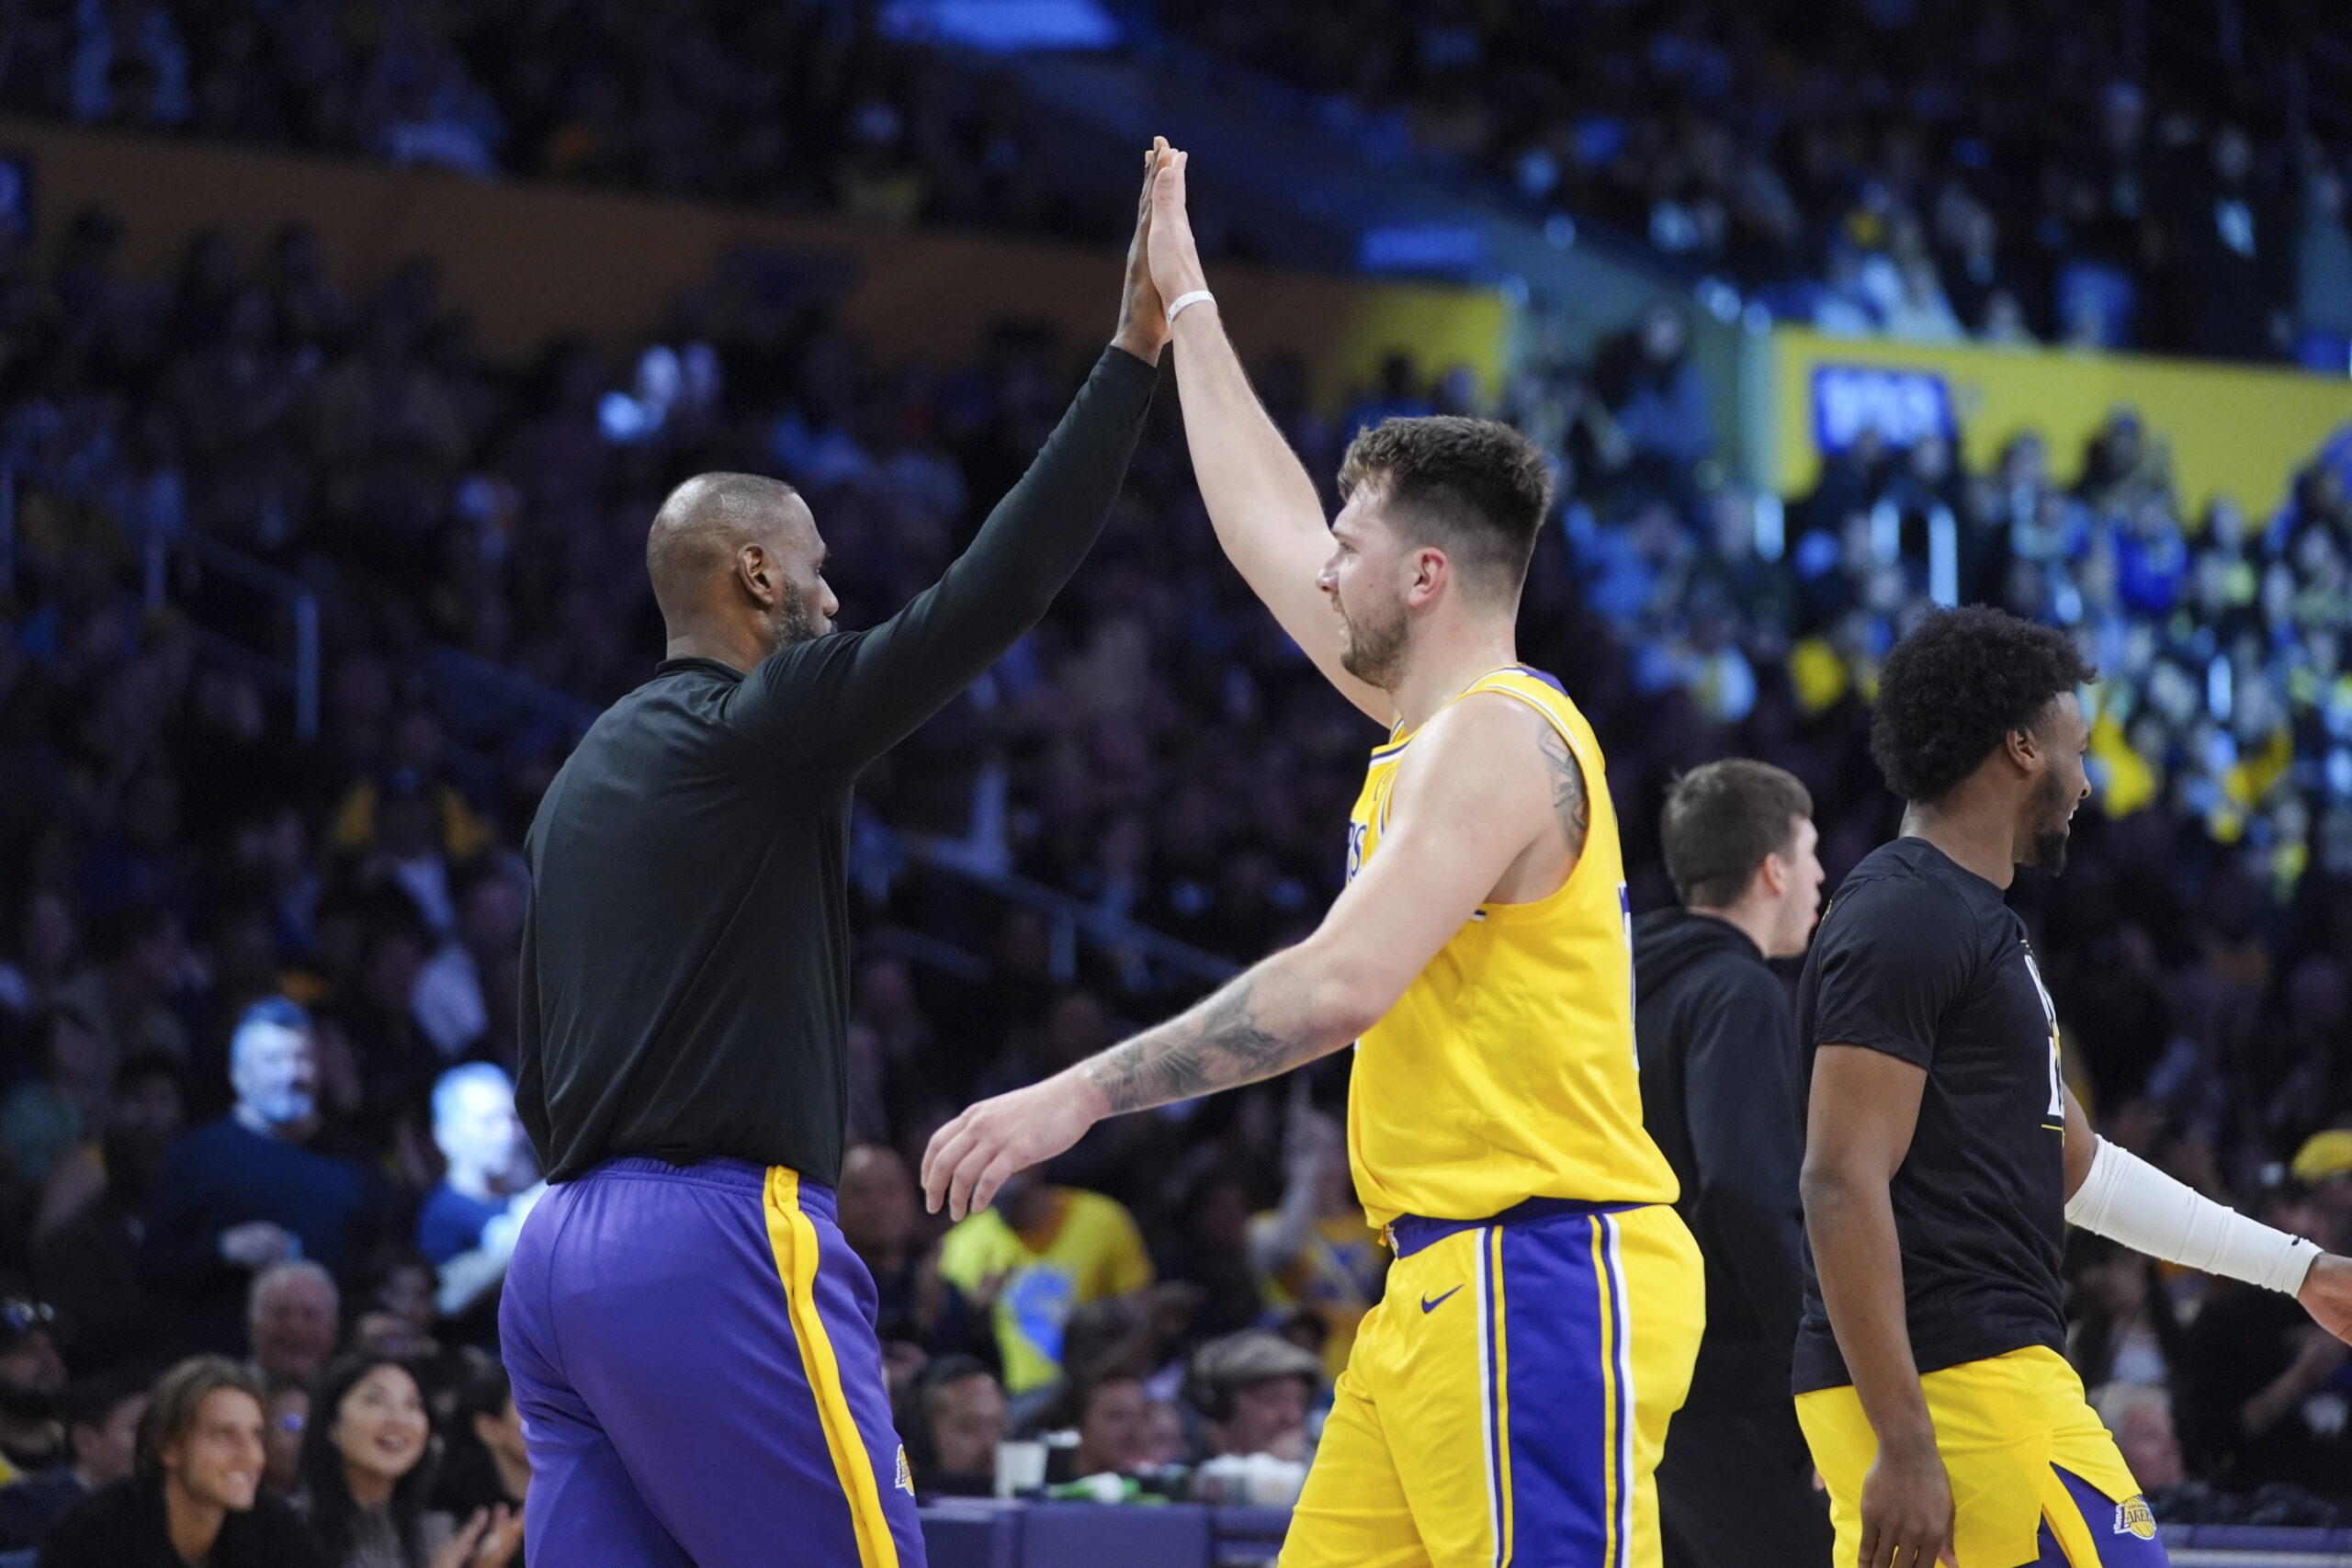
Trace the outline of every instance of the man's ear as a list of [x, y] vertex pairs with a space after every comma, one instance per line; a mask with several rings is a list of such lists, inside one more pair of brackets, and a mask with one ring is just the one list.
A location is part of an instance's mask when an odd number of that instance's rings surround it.
[[1431, 603], [1442, 593], [1451, 576], [1451, 562], [1442, 551], [1433, 547], [1425, 547], [1413, 553], [1414, 574], [1407, 591], [1408, 604], [1416, 607]]
[[1758, 864], [1756, 880], [1761, 883], [1764, 893], [1769, 897], [1777, 897], [1788, 888], [1792, 874], [1792, 863], [1777, 852], [1768, 852]]
[[2020, 772], [2029, 773], [2038, 771], [2047, 759], [2041, 739], [2030, 728], [2020, 728], [2008, 732], [2005, 743], [2006, 754]]
[[774, 604], [782, 591], [780, 565], [758, 543], [751, 542], [739, 547], [735, 559], [736, 576], [739, 585], [756, 604], [764, 608]]

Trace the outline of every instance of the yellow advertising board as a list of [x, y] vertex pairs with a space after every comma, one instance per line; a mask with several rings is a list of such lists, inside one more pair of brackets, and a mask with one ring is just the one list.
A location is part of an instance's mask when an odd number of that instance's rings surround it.
[[1772, 430], [1765, 483], [1786, 497], [1811, 490], [1826, 453], [1840, 449], [1866, 426], [1900, 446], [1932, 430], [1957, 434], [1971, 469], [1988, 468], [2013, 436], [2030, 431], [2044, 438], [2053, 476], [2069, 482], [2079, 473], [2086, 441], [2119, 404], [2136, 409], [2146, 429], [2169, 444], [2182, 503], [2194, 513], [2217, 494], [2228, 494], [2252, 515], [2265, 515], [2287, 496], [2293, 475], [2334, 433], [2352, 423], [2352, 378], [2319, 376], [2301, 371], [2053, 349], [1928, 344], [1826, 336], [1801, 329], [1776, 328], [1771, 334], [1770, 388]]

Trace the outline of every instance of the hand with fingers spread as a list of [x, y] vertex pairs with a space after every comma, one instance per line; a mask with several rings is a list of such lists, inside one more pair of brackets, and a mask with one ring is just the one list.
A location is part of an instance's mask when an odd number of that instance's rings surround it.
[[1139, 358], [1156, 364], [1169, 336], [1164, 298], [1157, 287], [1149, 264], [1148, 237], [1155, 211], [1155, 186], [1169, 155], [1165, 138], [1155, 138], [1154, 146], [1146, 152], [1146, 175], [1138, 202], [1136, 225], [1126, 259], [1125, 280], [1119, 321], [1113, 343]]
[[1883, 1444], [1864, 1482], [1860, 1498], [1861, 1542], [1859, 1568], [1927, 1568], [1934, 1562], [1957, 1566], [1954, 1546], [1955, 1506], [1945, 1466], [1930, 1438], [1924, 1442]]
[[1109, 1110], [1100, 1092], [1082, 1074], [1067, 1073], [973, 1105], [935, 1133], [923, 1157], [922, 1175], [927, 1209], [958, 1221], [989, 1206], [1008, 1177], [1069, 1149]]

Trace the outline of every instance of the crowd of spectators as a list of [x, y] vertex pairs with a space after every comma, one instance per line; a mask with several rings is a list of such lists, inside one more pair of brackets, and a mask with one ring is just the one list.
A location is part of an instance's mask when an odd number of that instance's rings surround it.
[[[1209, 0], [1162, 8], [1162, 24], [1317, 94], [1331, 123], [1360, 134], [1385, 121], [1454, 166], [1476, 170], [1532, 209], [1602, 219], [1785, 318], [1837, 332], [1938, 340], [2042, 341], [2253, 359], [2290, 357], [2343, 375], [2352, 337], [2352, 249], [2344, 216], [2346, 145], [2310, 133], [2304, 36], [2263, 34], [2238, 6], [2199, 11], [2122, 2], [2056, 6], [1941, 0], [1779, 0], [1732, 6], [1645, 0], [1632, 4], [1360, 4], [1353, 0]], [[2280, 26], [2332, 28], [2324, 11], [2303, 10]]]
[[[2352, 231], [2346, 223], [2346, 144], [2314, 133], [2305, 97], [2290, 88], [2305, 39], [2176, 17], [2128, 0], [2060, 8], [1923, 0], [1714, 6], [1559, 0], [1527, 6], [1212, 0], [1159, 8], [1158, 24], [1309, 90], [1332, 124], [1375, 146], [1383, 126], [1533, 211], [1602, 220], [1784, 320], [1928, 341], [2053, 342], [2300, 362], [2341, 374], [2352, 357]], [[580, 0], [284, 0], [257, 9], [214, 0], [10, 0], [0, 32], [0, 112], [375, 158], [469, 174], [594, 182], [690, 197], [1106, 238], [1123, 231], [1124, 197], [1091, 170], [1067, 169], [1014, 75], [886, 37], [882, 7], [840, 0], [671, 0], [627, 6]]]
[[[1089, 348], [1008, 321], [967, 366], [876, 365], [825, 310], [741, 261], [681, 301], [669, 338], [628, 367], [566, 342], [523, 372], [482, 363], [418, 266], [351, 300], [328, 286], [300, 230], [250, 259], [207, 236], [164, 287], [120, 276], [117, 226], [86, 213], [49, 260], [0, 256], [0, 454], [17, 478], [18, 578], [0, 650], [0, 1455], [55, 1491], [105, 1484], [119, 1406], [100, 1394], [191, 1352], [251, 1359], [174, 1404], [179, 1443], [203, 1404], [259, 1405], [261, 1491], [297, 1495], [350, 1561], [494, 1562], [523, 1481], [512, 1416], [486, 1357], [498, 1267], [537, 1185], [511, 1119], [520, 839], [561, 744], [468, 730], [424, 673], [442, 645], [600, 705], [647, 677], [660, 633], [641, 563], [645, 525], [675, 479], [708, 468], [782, 472], [810, 498], [846, 625], [872, 624], [935, 576], [1052, 427]], [[1001, 1432], [1071, 1433], [1048, 1474], [1181, 1463], [1277, 1490], [1311, 1445], [1316, 1406], [1381, 1278], [1382, 1254], [1351, 1213], [1337, 1124], [1346, 1066], [1104, 1127], [956, 1234], [921, 1215], [908, 1171], [933, 1126], [971, 1097], [1044, 1075], [1157, 1018], [1198, 985], [1142, 951], [1087, 942], [964, 873], [1012, 870], [1215, 955], [1243, 961], [1308, 928], [1340, 884], [1339, 832], [1374, 733], [1318, 678], [1225, 565], [1192, 482], [1171, 389], [1159, 402], [1103, 543], [1038, 632], [865, 781], [852, 874], [860, 917], [842, 1229], [876, 1276], [903, 1430], [927, 1490], [980, 1486]], [[1564, 510], [1536, 549], [1521, 646], [1592, 715], [1611, 760], [1636, 910], [1665, 903], [1655, 806], [1676, 772], [1732, 750], [1786, 765], [1813, 790], [1833, 880], [1895, 826], [1863, 743], [1872, 661], [1936, 592], [1936, 537], [1951, 537], [1960, 591], [2077, 627], [2114, 678], [2099, 696], [2104, 809], [2086, 813], [2068, 877], [2019, 886], [2089, 1100], [2107, 1132], [2214, 1193], [2341, 1224], [2352, 923], [2352, 755], [2340, 763], [2337, 651], [2352, 524], [2334, 460], [2317, 461], [2279, 518], [2183, 517], [2153, 434], [2119, 416], [2073, 488], [2025, 441], [1996, 475], [1967, 476], [1936, 446], [1843, 454], [1775, 532], [1723, 471], [1676, 317], [1655, 311], [1588, 367], [1531, 369], [1505, 409], [1560, 457]], [[2232, 1337], [2253, 1416], [2179, 1424], [2196, 1477], [2230, 1496], [2310, 1479], [2256, 1440], [2291, 1421], [2341, 1461], [2343, 1366], [2275, 1323]], [[328, 671], [319, 732], [300, 735], [272, 663], [222, 637], [257, 621], [191, 553], [168, 553], [160, 607], [141, 609], [139, 546], [150, 536], [218, 540], [306, 582], [322, 604]], [[1468, 406], [1471, 382], [1398, 360], [1330, 421], [1295, 363], [1260, 367], [1269, 409], [1322, 481], [1362, 421]], [[2125, 1289], [2086, 1263], [2083, 1296], [2115, 1302], [2117, 1360], [2185, 1390], [2199, 1362], [2124, 1320]], [[2187, 1316], [2196, 1282], [2165, 1280], [2153, 1299]]]
[[631, 5], [595, 0], [280, 0], [259, 7], [220, 0], [13, 0], [0, 11], [0, 113], [376, 159], [481, 177], [531, 177], [627, 186], [668, 196], [845, 213], [892, 225], [925, 221], [1115, 236], [1124, 230], [1122, 197], [1057, 176], [1051, 151], [1014, 79], [887, 39], [877, 28], [879, 6], [818, 0], [639, 0]]

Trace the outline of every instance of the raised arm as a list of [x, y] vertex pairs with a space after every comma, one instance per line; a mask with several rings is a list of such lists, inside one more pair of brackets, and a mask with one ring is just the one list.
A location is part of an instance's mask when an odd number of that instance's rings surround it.
[[1910, 1147], [1927, 1077], [1925, 1068], [1878, 1050], [1847, 1044], [1823, 1044], [1815, 1060], [1801, 1190], [1825, 1308], [1879, 1449], [1861, 1492], [1861, 1568], [1927, 1563], [1951, 1553], [1955, 1506], [1908, 1336], [1904, 1273], [1889, 1186]]
[[745, 678], [730, 716], [746, 728], [787, 739], [816, 761], [855, 771], [912, 731], [982, 673], [1040, 619], [1095, 542], [1121, 488], [1154, 389], [1168, 324], [1145, 259], [1155, 168], [1148, 172], [1130, 251], [1118, 332], [1045, 446], [941, 580], [881, 625], [867, 631], [820, 637], [780, 649]]
[[[1196, 482], [1222, 547], [1238, 570], [1291, 637], [1350, 701], [1386, 726], [1397, 716], [1389, 694], [1350, 675], [1341, 665], [1340, 620], [1316, 582], [1334, 547], [1316, 485], [1255, 395], [1224, 328], [1216, 301], [1212, 299], [1187, 306], [1173, 324], [1177, 379]], [[1153, 191], [1149, 264], [1161, 298], [1170, 302], [1206, 288], [1185, 205], [1185, 153], [1175, 152]]]

